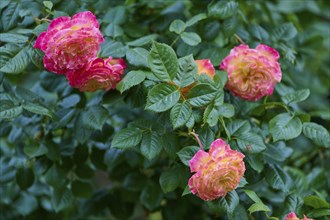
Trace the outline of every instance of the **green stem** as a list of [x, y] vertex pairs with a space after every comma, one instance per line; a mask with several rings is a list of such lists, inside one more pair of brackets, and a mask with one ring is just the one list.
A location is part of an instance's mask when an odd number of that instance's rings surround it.
[[175, 43], [179, 40], [180, 36], [177, 36], [175, 40], [172, 42], [170, 46], [172, 46], [170, 47], [174, 46]]
[[227, 129], [225, 123], [223, 119], [223, 117], [220, 117], [219, 119], [221, 124], [223, 127], [225, 131], [226, 135], [228, 138], [228, 140], [231, 140], [231, 138]]

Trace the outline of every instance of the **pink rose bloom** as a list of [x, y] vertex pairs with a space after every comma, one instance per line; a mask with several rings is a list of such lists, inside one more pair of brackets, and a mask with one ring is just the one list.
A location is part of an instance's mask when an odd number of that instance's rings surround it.
[[50, 71], [60, 74], [63, 74], [73, 70], [79, 69], [95, 58], [99, 49], [99, 45], [104, 41], [103, 37], [99, 29], [99, 24], [94, 14], [89, 11], [78, 13], [71, 18], [64, 16], [54, 19], [50, 24], [46, 32], [42, 32], [38, 37], [35, 43], [34, 47], [43, 51], [45, 54], [43, 61], [45, 68]]
[[213, 66], [213, 65], [209, 59], [205, 59], [201, 60], [195, 60], [195, 62], [198, 68], [198, 75], [202, 74], [206, 74], [207, 75], [211, 78], [213, 79], [213, 78], [215, 74], [215, 70]]
[[312, 220], [314, 219], [307, 218], [304, 214], [304, 218], [303, 219], [299, 219], [294, 212], [289, 213], [286, 217], [285, 220]]
[[71, 86], [77, 88], [81, 91], [93, 92], [99, 89], [103, 89], [107, 91], [115, 88], [118, 82], [120, 81], [126, 65], [123, 59], [113, 59], [110, 57], [106, 59], [99, 58], [95, 58], [83, 68], [73, 71], [67, 73], [66, 76]]
[[191, 172], [197, 172], [188, 180], [188, 185], [191, 192], [206, 201], [213, 200], [226, 195], [229, 192], [235, 189], [239, 183], [245, 171], [245, 165], [243, 161], [244, 155], [241, 153], [234, 150], [231, 150], [229, 145], [221, 139], [216, 139], [211, 145], [208, 153], [203, 150], [199, 150], [189, 162]]
[[240, 97], [245, 100], [256, 101], [265, 96], [272, 95], [275, 84], [281, 81], [282, 75], [280, 65], [278, 60], [280, 56], [276, 50], [266, 45], [260, 44], [254, 49], [250, 49], [247, 45], [241, 44], [231, 50], [230, 54], [223, 60], [219, 68], [228, 72], [228, 81], [225, 87], [235, 95]]

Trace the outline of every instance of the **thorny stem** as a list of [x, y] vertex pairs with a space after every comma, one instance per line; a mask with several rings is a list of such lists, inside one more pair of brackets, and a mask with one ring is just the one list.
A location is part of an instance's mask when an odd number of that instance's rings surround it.
[[198, 134], [196, 134], [194, 128], [192, 132], [189, 133], [195, 136], [193, 137], [197, 138], [196, 139], [202, 151], [203, 150], [204, 150], [203, 146], [199, 138]]
[[245, 43], [237, 34], [234, 34], [234, 35], [238, 41], [242, 44], [246, 44]]

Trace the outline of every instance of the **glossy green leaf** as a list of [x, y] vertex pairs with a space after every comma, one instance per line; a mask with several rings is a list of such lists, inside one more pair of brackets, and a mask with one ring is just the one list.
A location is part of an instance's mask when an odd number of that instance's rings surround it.
[[143, 134], [143, 138], [142, 138], [140, 150], [142, 155], [148, 159], [148, 160], [152, 160], [153, 159], [159, 155], [162, 149], [162, 147], [161, 136], [159, 135], [155, 132], [150, 132], [152, 133]]
[[152, 40], [154, 40], [159, 36], [156, 34], [149, 34], [151, 35], [144, 36], [133, 41], [127, 42], [127, 45], [132, 46], [138, 47], [141, 46], [145, 45], [152, 42]]
[[269, 125], [269, 130], [273, 137], [274, 141], [283, 140], [289, 140], [295, 138], [301, 134], [302, 130], [302, 124], [299, 118], [290, 115], [290, 114], [287, 113], [283, 113], [276, 116], [270, 120]]
[[104, 124], [108, 117], [108, 112], [104, 107], [100, 106], [90, 106], [88, 109], [82, 112], [82, 122], [84, 127], [88, 129], [102, 130], [103, 124]]
[[54, 116], [54, 113], [52, 111], [45, 107], [41, 105], [34, 103], [33, 103], [28, 102], [24, 103], [22, 107], [26, 110], [33, 113], [47, 116], [51, 118], [55, 117]]
[[234, 106], [230, 104], [225, 103], [217, 107], [218, 112], [220, 116], [222, 116], [226, 118], [230, 118], [234, 116], [235, 112]]
[[201, 42], [201, 38], [200, 37], [197, 33], [191, 32], [183, 32], [182, 34], [181, 32], [181, 36], [180, 34], [182, 40], [187, 44], [191, 46], [195, 46], [199, 44]]
[[318, 197], [318, 196], [313, 195], [309, 195], [304, 198], [304, 205], [306, 205], [314, 208], [315, 209], [319, 209], [323, 208], [330, 209], [330, 203], [323, 199]]
[[276, 165], [269, 165], [269, 166], [265, 172], [265, 178], [268, 183], [272, 187], [275, 189], [278, 189], [285, 192], [288, 192], [289, 190], [290, 181], [291, 181], [289, 176], [288, 175], [283, 169]]
[[169, 30], [172, 32], [176, 32], [174, 33], [180, 34], [184, 31], [186, 27], [185, 23], [181, 20], [175, 19], [177, 20], [172, 21], [172, 23], [170, 25]]
[[281, 97], [284, 103], [288, 105], [294, 103], [300, 102], [305, 100], [309, 97], [310, 93], [310, 90], [308, 89], [302, 89], [304, 90], [300, 90], [293, 92]]
[[28, 65], [30, 62], [31, 47], [25, 47], [16, 54], [16, 55], [12, 57], [7, 61], [5, 65], [0, 68], [0, 71], [10, 74], [18, 74], [22, 72]]
[[265, 145], [263, 140], [261, 136], [255, 133], [249, 132], [243, 133], [238, 135], [237, 137], [237, 141], [238, 145], [242, 151], [246, 152], [255, 153], [259, 153], [265, 150], [266, 149], [266, 145]]
[[282, 40], [286, 41], [291, 39], [295, 37], [297, 34], [298, 33], [297, 30], [293, 24], [293, 23], [289, 22], [291, 23], [286, 23], [282, 24], [273, 30], [272, 36], [277, 40]]
[[146, 49], [142, 48], [134, 48], [132, 49], [128, 49], [126, 53], [126, 55], [127, 61], [131, 64], [135, 66], [141, 66], [148, 67], [148, 56], [149, 52]]
[[225, 19], [232, 16], [237, 12], [238, 8], [238, 3], [234, 1], [213, 1], [212, 3], [208, 5], [208, 16], [214, 17], [220, 19]]
[[211, 86], [207, 84], [201, 84], [194, 86], [189, 92], [187, 98], [188, 101], [192, 106], [197, 107], [201, 107], [206, 105], [210, 103], [215, 97], [217, 92]]
[[189, 27], [194, 25], [198, 23], [198, 22], [207, 18], [207, 15], [204, 13], [200, 13], [202, 14], [198, 14], [194, 16], [188, 20], [187, 20], [185, 24], [186, 24], [186, 27]]
[[129, 72], [128, 72], [121, 81], [117, 84], [116, 88], [122, 93], [127, 90], [136, 85], [140, 84], [146, 78], [146, 74], [144, 71], [138, 70], [134, 70]]
[[180, 97], [180, 93], [174, 85], [169, 84], [165, 83], [162, 83], [155, 86], [150, 90], [148, 94], [146, 108], [147, 110], [151, 110], [157, 112], [162, 112], [167, 110], [171, 108], [178, 102]]
[[192, 55], [188, 55], [188, 56], [183, 57], [178, 60], [179, 64], [179, 70], [177, 75], [174, 80], [174, 83], [182, 88], [191, 85], [195, 80], [196, 75], [197, 77], [197, 73], [198, 69], [194, 59]]
[[18, 117], [22, 112], [23, 110], [22, 106], [16, 106], [12, 101], [6, 100], [0, 100], [0, 118], [3, 119], [10, 119]]
[[178, 61], [175, 53], [173, 49], [169, 46], [168, 45], [156, 42], [153, 42], [152, 45], [148, 58], [149, 66], [156, 77], [161, 80], [164, 81], [168, 82], [174, 79], [177, 74], [178, 70]]
[[142, 138], [142, 133], [139, 129], [135, 128], [127, 128], [123, 129], [117, 133], [115, 135], [113, 139], [111, 147], [123, 149], [127, 149], [132, 148], [139, 144]]
[[186, 165], [187, 166], [189, 166], [189, 159], [190, 161], [195, 154], [200, 148], [195, 146], [189, 146], [187, 147], [182, 148], [178, 153], [177, 151], [177, 154], [179, 157], [182, 163]]
[[18, 44], [26, 43], [28, 41], [28, 37], [24, 36], [24, 35], [8, 33], [0, 33], [0, 42], [2, 42]]
[[173, 128], [176, 129], [184, 125], [189, 119], [192, 113], [192, 111], [191, 106], [186, 102], [182, 102], [184, 103], [177, 103], [171, 110], [170, 114], [170, 118]]
[[324, 146], [325, 147], [330, 148], [330, 136], [328, 130], [322, 126], [318, 124], [311, 122], [307, 123], [304, 123], [302, 129], [304, 135], [310, 139], [315, 143], [320, 146]]

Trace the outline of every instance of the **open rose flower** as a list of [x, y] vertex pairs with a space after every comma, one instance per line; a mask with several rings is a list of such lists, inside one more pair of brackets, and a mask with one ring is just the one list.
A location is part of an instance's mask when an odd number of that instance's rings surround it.
[[286, 217], [285, 220], [312, 220], [314, 219], [307, 218], [304, 214], [304, 218], [303, 219], [299, 219], [294, 212], [289, 213]]
[[99, 89], [103, 89], [107, 91], [107, 90], [115, 88], [118, 82], [120, 81], [126, 65], [123, 59], [113, 59], [110, 57], [106, 59], [96, 58], [89, 63], [84, 67], [80, 69], [73, 71], [67, 73], [66, 76], [71, 86], [77, 88], [81, 91], [93, 92]]
[[256, 101], [265, 96], [273, 94], [273, 90], [276, 83], [281, 81], [282, 75], [280, 65], [278, 61], [279, 57], [279, 53], [274, 49], [266, 45], [260, 44], [254, 49], [250, 49], [247, 45], [241, 44], [231, 50], [230, 54], [223, 60], [219, 68], [228, 72], [228, 81], [225, 87], [235, 95], [247, 100]]
[[80, 69], [96, 57], [100, 45], [104, 40], [99, 28], [99, 24], [94, 14], [88, 11], [78, 13], [71, 18], [66, 16], [62, 16], [55, 19], [51, 22], [46, 32], [42, 32], [38, 37], [35, 43], [34, 47], [41, 50], [45, 53], [43, 60], [44, 65], [47, 70], [60, 74], [64, 74], [72, 70]]
[[206, 201], [213, 200], [226, 195], [229, 192], [235, 189], [239, 183], [245, 171], [245, 165], [243, 161], [244, 155], [241, 153], [234, 150], [231, 150], [229, 145], [221, 139], [217, 139], [211, 144], [210, 149], [208, 153], [203, 150], [199, 150], [189, 162], [191, 172], [197, 172], [189, 179], [188, 183], [190, 191], [198, 196], [202, 199]]

